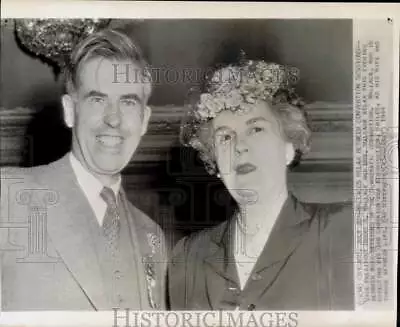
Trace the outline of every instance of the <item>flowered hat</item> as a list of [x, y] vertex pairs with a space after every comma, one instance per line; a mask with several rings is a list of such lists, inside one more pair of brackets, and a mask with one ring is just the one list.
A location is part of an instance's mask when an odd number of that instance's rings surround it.
[[[202, 127], [204, 123], [214, 118], [221, 112], [227, 110], [238, 112], [244, 112], [250, 109], [257, 100], [268, 100], [274, 102], [280, 102], [289, 103], [296, 106], [302, 106], [303, 102], [295, 91], [295, 86], [298, 82], [300, 73], [296, 67], [283, 65], [271, 62], [267, 62], [262, 60], [247, 60], [241, 59], [238, 64], [226, 66], [217, 70], [207, 79], [205, 91], [197, 96], [188, 106], [188, 110], [181, 125], [181, 144], [192, 147], [200, 152], [200, 157], [205, 151], [205, 144], [201, 140], [200, 133], [203, 133]], [[206, 158], [202, 158], [206, 165], [207, 170], [212, 174], [213, 168], [211, 163], [207, 164]]]

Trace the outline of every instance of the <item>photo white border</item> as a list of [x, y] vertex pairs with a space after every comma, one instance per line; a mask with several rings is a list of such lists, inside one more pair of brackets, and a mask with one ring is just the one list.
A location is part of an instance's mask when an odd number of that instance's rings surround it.
[[400, 4], [376, 3], [282, 3], [236, 2], [220, 2], [210, 1], [206, 2], [164, 1], [112, 1], [52, 0], [2, 0], [1, 5], [1, 18], [35, 18], [39, 17], [48, 18], [90, 18], [101, 17], [130, 19], [134, 18], [143, 19], [160, 18], [177, 19], [188, 18], [192, 19], [197, 18], [243, 19], [252, 18], [328, 18], [332, 19], [347, 18], [374, 18], [399, 17]]

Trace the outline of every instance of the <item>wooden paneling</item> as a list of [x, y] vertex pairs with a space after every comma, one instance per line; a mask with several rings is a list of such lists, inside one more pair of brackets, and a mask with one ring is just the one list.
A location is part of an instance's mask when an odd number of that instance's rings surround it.
[[[352, 179], [352, 105], [319, 102], [308, 104], [307, 108], [313, 133], [311, 151], [303, 159], [301, 163], [294, 171], [289, 174], [289, 180], [293, 191], [301, 198], [308, 201], [318, 201], [322, 202], [341, 201], [351, 199]], [[153, 117], [147, 134], [144, 138], [138, 151], [126, 171], [131, 173], [127, 180], [131, 180], [131, 184], [151, 182], [156, 176], [150, 173], [157, 161], [182, 161], [188, 180], [193, 173], [187, 166], [193, 166], [193, 170], [200, 169], [195, 157], [189, 158], [186, 149], [171, 151], [171, 147], [179, 147], [178, 139], [179, 123], [184, 109], [180, 107], [168, 106], [153, 108]], [[207, 179], [206, 175], [201, 177]]]
[[[217, 179], [206, 174], [201, 163], [190, 149], [179, 147], [179, 127], [184, 108], [175, 106], [154, 107], [148, 132], [144, 137], [134, 157], [124, 172], [124, 182], [130, 199], [138, 206], [163, 225], [174, 230], [173, 237], [179, 237], [180, 233], [176, 231], [178, 225], [183, 223], [182, 233], [225, 219], [225, 214], [220, 202], [225, 195], [218, 190], [224, 187]], [[319, 102], [310, 104], [307, 109], [313, 130], [311, 152], [303, 158], [301, 164], [288, 174], [289, 188], [301, 200], [313, 202], [331, 202], [352, 200], [352, 105]], [[26, 128], [32, 118], [33, 110], [26, 108], [4, 109], [0, 109], [0, 165], [21, 165], [23, 156], [33, 150], [34, 136], [26, 134]], [[44, 151], [54, 151], [50, 148]]]
[[[337, 186], [343, 188], [346, 184], [351, 187], [352, 161], [352, 110], [351, 105], [319, 102], [307, 105], [307, 111], [310, 119], [312, 132], [311, 151], [303, 159], [300, 165], [290, 175], [291, 181], [298, 187], [310, 188], [310, 185], [320, 185], [328, 189]], [[173, 152], [174, 148], [179, 148], [179, 132], [180, 120], [184, 112], [184, 108], [175, 106], [165, 106], [161, 107], [153, 107], [152, 116], [147, 134], [143, 138], [137, 151], [125, 172], [127, 178], [138, 183], [150, 183], [154, 181], [154, 175], [151, 170], [167, 161], [188, 161], [187, 150]], [[26, 134], [26, 128], [32, 118], [33, 110], [26, 108], [4, 109], [0, 109], [0, 134], [1, 138], [0, 149], [1, 153], [0, 164], [17, 166], [21, 164], [23, 154], [32, 150], [31, 146], [34, 141], [34, 136]], [[190, 174], [189, 167], [185, 170]], [[192, 163], [186, 162], [186, 166]]]

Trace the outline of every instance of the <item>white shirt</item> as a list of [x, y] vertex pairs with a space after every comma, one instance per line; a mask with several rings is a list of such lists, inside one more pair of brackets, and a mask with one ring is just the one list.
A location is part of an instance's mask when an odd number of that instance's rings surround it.
[[[102, 226], [102, 224], [107, 207], [106, 202], [102, 198], [100, 194], [104, 186], [102, 183], [89, 172], [83, 166], [70, 151], [69, 159], [70, 158], [71, 165], [77, 179], [79, 185], [86, 197], [97, 219], [100, 226]], [[117, 199], [121, 183], [121, 178], [119, 175], [118, 181], [114, 184], [109, 187], [113, 190], [115, 194]]]

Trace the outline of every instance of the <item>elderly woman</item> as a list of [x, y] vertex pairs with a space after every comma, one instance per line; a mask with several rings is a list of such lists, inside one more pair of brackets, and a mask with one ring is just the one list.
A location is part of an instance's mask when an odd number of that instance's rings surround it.
[[190, 119], [182, 127], [183, 143], [199, 151], [209, 172], [217, 174], [237, 204], [237, 210], [230, 219], [217, 226], [191, 235], [180, 240], [175, 247], [169, 273], [169, 290], [171, 309], [176, 310], [350, 310], [354, 307], [352, 243], [352, 210], [349, 204], [318, 204], [302, 203], [287, 191], [287, 168], [299, 160], [302, 154], [309, 150], [310, 130], [307, 125], [302, 105], [293, 88], [298, 79], [298, 71], [278, 64], [249, 60], [216, 71], [209, 82], [206, 90], [189, 112]]

